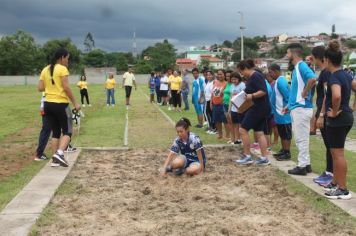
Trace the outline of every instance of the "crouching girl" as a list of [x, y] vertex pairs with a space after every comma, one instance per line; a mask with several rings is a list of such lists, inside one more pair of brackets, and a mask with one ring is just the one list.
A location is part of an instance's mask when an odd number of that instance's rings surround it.
[[170, 149], [170, 151], [161, 171], [161, 176], [166, 176], [168, 172], [173, 172], [178, 175], [185, 173], [188, 175], [197, 175], [204, 172], [206, 162], [206, 158], [204, 150], [203, 145], [199, 137], [195, 134], [189, 131], [189, 128], [191, 125], [190, 121], [186, 118], [181, 118], [176, 124], [176, 130], [178, 137], [174, 141]]

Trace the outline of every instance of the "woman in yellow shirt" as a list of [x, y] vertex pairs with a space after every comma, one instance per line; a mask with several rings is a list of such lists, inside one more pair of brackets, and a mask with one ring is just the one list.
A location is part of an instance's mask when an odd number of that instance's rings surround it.
[[76, 110], [80, 110], [81, 106], [77, 103], [69, 86], [68, 76], [69, 76], [68, 66], [69, 54], [67, 50], [61, 48], [56, 51], [50, 65], [46, 66], [41, 73], [38, 85], [38, 90], [41, 92], [45, 91], [44, 113], [50, 124], [52, 129], [52, 145], [54, 153], [52, 157], [53, 161], [51, 165], [52, 167], [56, 167], [60, 165], [64, 167], [68, 167], [68, 163], [64, 157], [64, 150], [68, 147], [72, 133], [72, 117], [71, 110], [69, 106], [69, 101], [71, 101]]
[[82, 75], [79, 82], [78, 81], [77, 85], [80, 89], [81, 101], [83, 107], [85, 107], [84, 100], [85, 97], [88, 106], [92, 106], [91, 105], [89, 101], [89, 98], [87, 88], [88, 90], [88, 85], [86, 80], [86, 76], [84, 75]]
[[107, 106], [110, 106], [110, 97], [111, 99], [111, 105], [114, 106], [115, 106], [115, 99], [114, 95], [116, 82], [113, 76], [113, 74], [109, 74], [109, 78], [106, 81], [105, 86], [107, 93]]
[[[173, 77], [172, 75], [169, 79], [170, 86], [172, 99], [173, 106], [175, 110], [180, 112], [181, 110], [181, 96], [180, 91], [181, 93], [181, 87], [182, 79], [179, 75], [177, 71], [173, 71]], [[178, 109], [177, 107], [178, 104]]]

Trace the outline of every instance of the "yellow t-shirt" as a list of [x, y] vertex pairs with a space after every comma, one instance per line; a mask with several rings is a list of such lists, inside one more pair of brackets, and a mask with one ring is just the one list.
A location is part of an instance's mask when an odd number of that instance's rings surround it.
[[[50, 66], [46, 66], [42, 71], [40, 77], [40, 81], [41, 79], [44, 83], [45, 89], [45, 93], [46, 99], [44, 100], [48, 102], [61, 103], [69, 103], [69, 99], [64, 90], [62, 84], [61, 77], [68, 76], [69, 76], [69, 72], [67, 68], [67, 67], [64, 66], [59, 64], [55, 64], [53, 72], [53, 76], [51, 78], [50, 71]], [[52, 83], [52, 79], [53, 77], [53, 81]]]
[[88, 89], [87, 84], [87, 82], [85, 81], [79, 81], [77, 84], [77, 85], [80, 89], [80, 90], [84, 89]]
[[169, 81], [171, 84], [171, 90], [179, 90], [181, 86], [182, 80], [183, 79], [179, 76], [175, 77], [176, 76], [171, 76], [169, 77]]
[[109, 77], [106, 81], [106, 89], [113, 89], [114, 88], [116, 83], [115, 80], [116, 79], [109, 79]]
[[133, 82], [135, 79], [135, 78], [133, 73], [125, 72], [123, 76], [123, 79], [125, 79], [124, 86], [133, 86]]

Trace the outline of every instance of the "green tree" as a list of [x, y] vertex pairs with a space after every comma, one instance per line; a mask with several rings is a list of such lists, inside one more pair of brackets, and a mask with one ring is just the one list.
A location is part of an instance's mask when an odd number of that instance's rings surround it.
[[79, 49], [72, 42], [70, 38], [65, 38], [67, 39], [56, 39], [47, 41], [42, 47], [43, 55], [45, 60], [47, 64], [51, 63], [51, 61], [56, 51], [60, 48], [64, 48], [68, 51], [70, 55], [69, 62], [69, 68], [72, 72], [77, 73], [81, 71], [82, 70], [81, 59], [81, 53]]
[[142, 55], [147, 61], [147, 62], [151, 67], [156, 69], [159, 70], [165, 70], [169, 68], [173, 68], [175, 66], [176, 54], [176, 50], [173, 45], [169, 43], [167, 39], [165, 39], [162, 43], [160, 42], [143, 50]]
[[231, 41], [227, 40], [225, 40], [222, 45], [225, 47], [230, 48], [232, 48], [233, 45]]
[[84, 63], [85, 65], [91, 67], [103, 67], [108, 66], [108, 62], [107, 59], [106, 54], [103, 50], [99, 49], [95, 49], [90, 52], [84, 55], [84, 59], [83, 57]]
[[154, 68], [152, 67], [151, 63], [150, 63], [147, 61], [143, 60], [139, 60], [135, 66], [135, 73], [140, 74], [148, 74], [152, 72]]
[[348, 39], [345, 41], [345, 45], [348, 47], [352, 49], [355, 49], [356, 47], [356, 40]]
[[0, 74], [7, 75], [17, 75], [21, 74], [26, 75], [31, 75], [39, 71], [44, 62], [40, 48], [40, 47], [35, 44], [35, 40], [30, 34], [23, 31], [17, 31], [15, 34], [2, 37], [0, 41]]
[[210, 61], [208, 59], [204, 58], [202, 59], [201, 60], [198, 67], [199, 67], [199, 68], [201, 71], [204, 67], [209, 68], [210, 64]]
[[112, 67], [116, 67], [117, 71], [123, 71], [127, 70], [128, 66], [128, 62], [127, 55], [126, 53], [118, 52], [114, 52], [106, 54], [107, 64], [108, 66]]

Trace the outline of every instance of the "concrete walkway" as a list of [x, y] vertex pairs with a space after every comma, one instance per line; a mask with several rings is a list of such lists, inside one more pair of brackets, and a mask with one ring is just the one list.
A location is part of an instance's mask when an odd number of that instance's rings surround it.
[[27, 236], [31, 227], [36, 221], [44, 209], [53, 197], [55, 192], [64, 180], [72, 168], [80, 153], [80, 148], [75, 152], [65, 156], [70, 164], [68, 168], [58, 167], [54, 168], [50, 166], [50, 161], [17, 195], [3, 210], [0, 214], [0, 235], [13, 236]]

